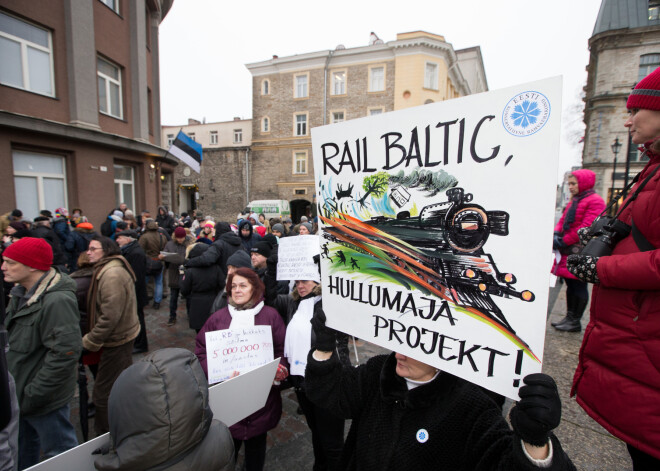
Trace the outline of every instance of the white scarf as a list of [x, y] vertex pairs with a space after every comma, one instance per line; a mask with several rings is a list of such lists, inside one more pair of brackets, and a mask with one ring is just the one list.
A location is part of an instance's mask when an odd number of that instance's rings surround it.
[[232, 318], [229, 328], [231, 329], [235, 328], [246, 327], [254, 326], [254, 317], [260, 312], [264, 305], [264, 301], [262, 301], [254, 307], [249, 309], [244, 309], [240, 310], [230, 304], [228, 306], [229, 312]]
[[316, 297], [305, 299], [300, 302], [297, 310], [287, 327], [285, 339], [284, 355], [288, 359], [290, 366], [290, 374], [295, 375], [304, 376], [307, 360], [307, 356], [311, 348], [311, 331], [312, 327], [310, 322], [313, 316], [314, 310], [314, 305], [321, 299], [321, 295]]

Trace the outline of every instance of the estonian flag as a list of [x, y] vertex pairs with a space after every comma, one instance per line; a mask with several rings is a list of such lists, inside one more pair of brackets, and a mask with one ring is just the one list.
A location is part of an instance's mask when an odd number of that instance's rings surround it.
[[168, 151], [171, 154], [176, 157], [195, 171], [195, 172], [200, 173], [200, 168], [202, 160], [202, 146], [186, 135], [183, 131], [180, 130], [176, 138], [173, 142]]

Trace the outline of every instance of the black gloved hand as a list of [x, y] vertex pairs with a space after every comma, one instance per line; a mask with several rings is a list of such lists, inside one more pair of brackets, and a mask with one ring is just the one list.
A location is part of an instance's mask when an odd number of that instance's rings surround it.
[[578, 255], [570, 255], [567, 259], [567, 267], [568, 271], [581, 280], [588, 283], [599, 283], [600, 281], [598, 277], [596, 266], [599, 259], [600, 258], [587, 255], [576, 254]]
[[586, 246], [588, 242], [592, 239], [591, 230], [590, 226], [585, 226], [587, 227], [580, 228], [577, 232], [580, 242], [582, 245]]
[[273, 277], [276, 277], [277, 272], [278, 256], [278, 252], [274, 250], [268, 258], [266, 262], [267, 266], [267, 269], [268, 273], [273, 275]]
[[312, 348], [321, 351], [327, 352], [334, 351], [336, 347], [336, 331], [325, 326], [326, 320], [326, 316], [322, 310], [315, 310], [313, 317], [310, 321], [315, 335], [315, 340]]
[[553, 238], [553, 249], [558, 250], [562, 248], [566, 247], [566, 245], [563, 241], [563, 239], [561, 235], [555, 233], [555, 234]]
[[519, 389], [520, 400], [510, 413], [511, 424], [515, 432], [526, 442], [535, 446], [544, 446], [548, 441], [550, 431], [559, 425], [561, 417], [561, 403], [555, 381], [548, 375], [541, 373], [535, 373], [527, 376], [522, 381], [526, 384]]

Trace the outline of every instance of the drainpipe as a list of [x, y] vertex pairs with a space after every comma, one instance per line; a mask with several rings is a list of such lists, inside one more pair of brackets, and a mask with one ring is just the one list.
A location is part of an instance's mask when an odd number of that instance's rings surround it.
[[246, 201], [245, 206], [246, 206], [250, 203], [249, 196], [249, 182], [250, 184], [249, 175], [249, 162], [248, 157], [249, 153], [249, 149], [245, 149], [245, 158], [246, 180]]
[[328, 69], [330, 61], [333, 55], [334, 51], [330, 50], [325, 63], [324, 72], [324, 92], [323, 97], [324, 95], [323, 104], [323, 125], [327, 124], [327, 93], [328, 73]]

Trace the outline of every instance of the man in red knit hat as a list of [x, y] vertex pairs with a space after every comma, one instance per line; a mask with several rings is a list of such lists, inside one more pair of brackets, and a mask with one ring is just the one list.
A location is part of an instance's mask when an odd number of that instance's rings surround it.
[[69, 404], [73, 396], [76, 382], [76, 367], [82, 349], [76, 293], [76, 283], [67, 275], [56, 268], [52, 268], [53, 254], [51, 246], [42, 238], [25, 237], [8, 246], [3, 253], [2, 270], [6, 281], [15, 284], [7, 311], [6, 324], [9, 338], [8, 367], [16, 382], [16, 392], [20, 408], [19, 435], [19, 455], [18, 470], [24, 469], [38, 463], [41, 450], [46, 458], [50, 458], [77, 445], [76, 432], [69, 419]]

